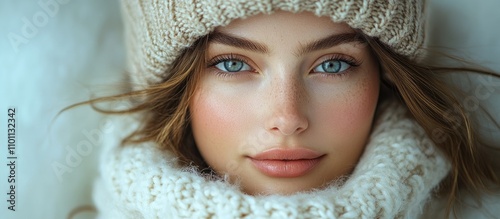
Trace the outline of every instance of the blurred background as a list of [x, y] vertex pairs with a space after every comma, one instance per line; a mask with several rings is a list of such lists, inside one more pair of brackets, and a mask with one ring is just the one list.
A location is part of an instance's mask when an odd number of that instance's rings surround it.
[[[101, 138], [105, 133], [107, 126], [104, 122], [105, 117], [95, 112], [88, 106], [79, 107], [56, 115], [65, 107], [77, 102], [88, 100], [94, 95], [107, 94], [118, 91], [114, 85], [124, 82], [124, 54], [119, 0], [1, 0], [0, 5], [0, 99], [0, 146], [0, 218], [48, 218], [53, 219], [66, 218], [71, 210], [78, 207], [92, 204], [91, 195], [91, 186], [96, 173]], [[16, 195], [15, 212], [7, 209], [10, 205], [7, 201], [9, 192], [7, 158], [7, 111], [9, 107], [16, 107]], [[85, 211], [74, 218], [92, 218], [96, 215]]]
[[[97, 113], [86, 105], [58, 114], [65, 106], [97, 96], [120, 92], [119, 85], [126, 81], [119, 0], [2, 0], [0, 4], [0, 204], [0, 218], [66, 218], [71, 211], [79, 207], [92, 205], [91, 192], [98, 162], [100, 142], [110, 126], [104, 116]], [[472, 60], [478, 64], [500, 72], [500, 15], [497, 11], [500, 6], [499, 0], [428, 0], [428, 22], [427, 43], [430, 47]], [[473, 114], [480, 115], [476, 103], [484, 104], [489, 112], [500, 118], [500, 81], [485, 77], [473, 77], [453, 76], [448, 80], [461, 86], [466, 93], [464, 100]], [[10, 174], [7, 143], [7, 114], [9, 108], [15, 108], [16, 132], [15, 211], [10, 211], [8, 178]], [[492, 144], [499, 145], [500, 135], [498, 131], [491, 128], [491, 124], [480, 122], [482, 135]], [[79, 213], [75, 218], [94, 218], [96, 214], [89, 212]]]

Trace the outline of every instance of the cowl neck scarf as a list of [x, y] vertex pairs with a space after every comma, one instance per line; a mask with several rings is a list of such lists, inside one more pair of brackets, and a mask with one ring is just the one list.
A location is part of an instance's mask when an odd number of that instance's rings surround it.
[[414, 120], [409, 117], [406, 108], [394, 102], [381, 105], [365, 150], [353, 172], [342, 183], [332, 184], [325, 188], [283, 196], [279, 195], [255, 196], [244, 194], [236, 186], [222, 180], [209, 179], [195, 172], [177, 165], [175, 157], [167, 151], [158, 149], [153, 142], [134, 145], [119, 146], [121, 139], [139, 126], [137, 120], [121, 118], [113, 122], [116, 132], [106, 137], [101, 157], [100, 174], [95, 183], [93, 195], [99, 214], [99, 218], [416, 218], [421, 215], [426, 203], [433, 194], [434, 189], [450, 170], [450, 164], [441, 152], [437, 150], [422, 128]]

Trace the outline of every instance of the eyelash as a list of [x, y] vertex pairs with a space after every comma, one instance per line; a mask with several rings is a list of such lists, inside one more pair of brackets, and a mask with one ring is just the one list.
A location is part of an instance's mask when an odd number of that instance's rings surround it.
[[348, 69], [345, 70], [340, 73], [333, 73], [313, 72], [309, 72], [311, 73], [315, 73], [320, 74], [325, 77], [341, 77], [346, 76], [352, 69], [357, 67], [361, 65], [361, 62], [349, 56], [340, 54], [332, 54], [321, 60], [321, 62], [313, 67], [311, 71], [318, 67], [320, 65], [325, 62], [332, 61], [338, 61], [343, 62], [349, 65]]
[[[349, 68], [340, 73], [333, 73], [313, 72], [310, 73], [314, 73], [321, 74], [325, 77], [342, 77], [349, 73], [352, 69], [361, 65], [361, 63], [352, 57], [344, 55], [338, 54], [333, 54], [323, 59], [319, 64], [315, 65], [312, 69], [316, 68], [320, 65], [325, 62], [332, 61], [337, 61], [344, 62], [349, 65]], [[221, 55], [213, 58], [207, 63], [207, 67], [217, 69], [216, 76], [227, 77], [231, 77], [236, 76], [238, 72], [230, 72], [222, 71], [215, 66], [226, 61], [231, 61], [231, 60], [235, 61], [242, 62], [250, 67], [252, 69], [249, 71], [256, 71], [251, 66], [246, 59], [237, 55], [233, 54], [226, 55]]]
[[208, 62], [207, 65], [210, 68], [214, 68], [217, 70], [216, 74], [217, 76], [226, 77], [231, 77], [236, 76], [237, 73], [240, 73], [238, 72], [229, 72], [223, 71], [217, 68], [216, 65], [226, 61], [232, 61], [230, 60], [242, 62], [249, 66], [250, 66], [252, 72], [256, 70], [255, 69], [251, 67], [251, 66], [246, 59], [237, 55], [233, 54], [229, 54], [227, 55], [222, 55], [215, 57]]

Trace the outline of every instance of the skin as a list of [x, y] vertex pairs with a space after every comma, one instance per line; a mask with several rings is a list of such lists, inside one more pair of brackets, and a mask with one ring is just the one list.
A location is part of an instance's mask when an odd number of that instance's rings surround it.
[[[228, 176], [231, 182], [239, 184], [244, 192], [251, 195], [268, 194], [288, 194], [323, 187], [342, 176], [351, 173], [363, 151], [370, 133], [379, 94], [379, 69], [378, 64], [365, 43], [352, 39], [337, 45], [306, 51], [299, 49], [312, 42], [334, 35], [356, 33], [349, 25], [332, 22], [328, 17], [318, 17], [310, 13], [277, 12], [270, 15], [259, 15], [233, 21], [227, 26], [216, 29], [216, 35], [227, 35], [251, 41], [265, 47], [265, 51], [258, 51], [211, 38], [206, 59], [209, 64], [202, 73], [190, 105], [191, 123], [195, 142], [205, 161], [217, 174]], [[264, 174], [251, 164], [249, 157], [272, 148], [306, 148], [324, 154], [319, 163], [307, 173], [298, 177], [271, 177]], [[322, 63], [330, 58], [336, 59], [333, 63], [340, 64], [342, 71], [335, 73], [323, 72]], [[229, 72], [224, 63], [243, 67], [238, 72]], [[355, 65], [351, 65], [341, 60], [347, 60]], [[223, 61], [221, 57], [234, 60]]]

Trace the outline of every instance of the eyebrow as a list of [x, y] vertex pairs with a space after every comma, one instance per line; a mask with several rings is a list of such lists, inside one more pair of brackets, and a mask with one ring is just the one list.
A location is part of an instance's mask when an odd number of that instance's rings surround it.
[[[319, 50], [326, 49], [339, 45], [349, 43], [365, 43], [365, 41], [361, 34], [356, 32], [352, 33], [348, 33], [334, 34], [318, 40], [309, 43], [304, 46], [302, 46], [294, 53], [296, 56], [300, 56], [304, 54]], [[269, 48], [265, 45], [245, 38], [234, 36], [230, 34], [215, 31], [209, 35], [208, 42], [214, 42], [219, 43], [252, 51], [262, 53], [269, 53]]]
[[365, 43], [365, 39], [358, 33], [343, 33], [339, 34], [334, 34], [307, 44], [307, 45], [300, 47], [298, 51], [294, 52], [298, 56], [315, 51], [326, 49], [343, 44], [352, 43]]
[[233, 36], [229, 34], [216, 31], [209, 35], [208, 42], [215, 42], [231, 46], [237, 47], [248, 50], [261, 53], [269, 53], [269, 51], [268, 47], [260, 43], [252, 41], [248, 39]]

